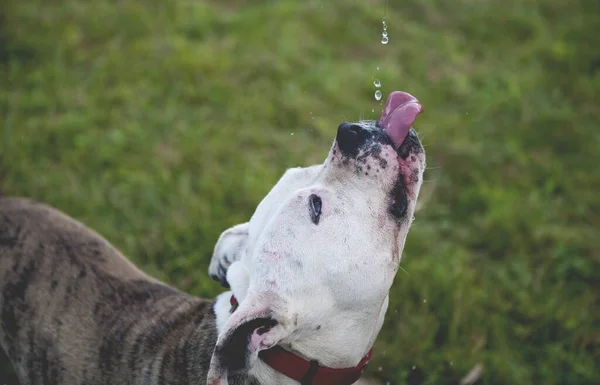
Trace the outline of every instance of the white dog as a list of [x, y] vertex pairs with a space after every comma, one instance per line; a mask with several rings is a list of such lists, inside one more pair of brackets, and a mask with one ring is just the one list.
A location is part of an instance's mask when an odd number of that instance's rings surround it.
[[[218, 339], [209, 372], [208, 384], [226, 384], [228, 375], [248, 370], [262, 384], [294, 384], [302, 378], [304, 383], [344, 383], [343, 376], [360, 374], [382, 325], [388, 304], [388, 294], [399, 265], [404, 244], [412, 221], [425, 167], [425, 152], [411, 125], [423, 108], [414, 97], [404, 92], [394, 92], [389, 96], [380, 120], [340, 124], [334, 143], [324, 163], [310, 167], [289, 169], [259, 205], [249, 222], [235, 226], [223, 233], [217, 242], [209, 270], [210, 275], [232, 290], [219, 296], [215, 308], [217, 319]], [[306, 363], [300, 371], [286, 366], [286, 360], [298, 365]]]
[[0, 345], [13, 364], [21, 384], [74, 385], [179, 385], [200, 384], [267, 385], [275, 384], [350, 385], [357, 380], [369, 359], [388, 305], [388, 294], [398, 267], [425, 169], [424, 150], [411, 126], [422, 107], [409, 93], [391, 93], [380, 120], [340, 124], [332, 150], [322, 165], [288, 170], [258, 207], [250, 222], [225, 231], [216, 245], [210, 273], [233, 290], [212, 301], [195, 297], [165, 285], [141, 271], [100, 235], [54, 208], [26, 199], [0, 197]]

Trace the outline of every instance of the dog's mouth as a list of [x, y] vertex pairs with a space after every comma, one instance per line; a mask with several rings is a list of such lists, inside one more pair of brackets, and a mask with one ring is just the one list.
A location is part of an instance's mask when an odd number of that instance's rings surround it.
[[422, 152], [422, 147], [415, 132], [411, 127], [417, 117], [424, 109], [415, 97], [405, 92], [395, 91], [389, 95], [379, 121], [364, 121], [353, 123], [345, 122], [339, 125], [336, 139], [337, 145], [343, 158], [356, 158], [360, 152], [374, 145], [391, 145], [402, 159], [406, 159], [410, 153]]

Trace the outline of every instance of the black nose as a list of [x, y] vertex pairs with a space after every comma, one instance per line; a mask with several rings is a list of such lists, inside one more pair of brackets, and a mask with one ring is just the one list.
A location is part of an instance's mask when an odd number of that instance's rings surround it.
[[363, 145], [368, 137], [367, 130], [359, 125], [345, 122], [339, 125], [336, 139], [341, 152], [346, 156], [356, 156], [361, 145]]

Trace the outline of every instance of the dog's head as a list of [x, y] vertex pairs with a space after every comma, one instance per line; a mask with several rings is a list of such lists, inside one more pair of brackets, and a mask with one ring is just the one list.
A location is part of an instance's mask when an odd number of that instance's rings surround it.
[[[395, 91], [389, 96], [380, 121], [361, 121], [339, 125], [334, 143], [324, 163], [314, 167], [289, 169], [259, 205], [249, 223], [245, 243], [240, 247], [239, 233], [234, 233], [236, 249], [242, 256], [228, 268], [227, 279], [240, 303], [239, 307], [221, 327], [209, 378], [214, 383], [235, 372], [247, 370], [252, 366], [259, 352], [278, 344], [288, 347], [301, 346], [325, 330], [335, 329], [340, 336], [356, 334], [339, 343], [351, 345], [346, 351], [362, 351], [348, 356], [361, 358], [370, 347], [379, 330], [387, 305], [387, 297], [399, 264], [404, 245], [412, 220], [425, 166], [425, 154], [417, 135], [411, 127], [422, 107], [412, 95]], [[323, 349], [331, 354], [342, 354], [329, 342], [323, 341]], [[370, 320], [375, 330], [364, 331], [354, 330]]]

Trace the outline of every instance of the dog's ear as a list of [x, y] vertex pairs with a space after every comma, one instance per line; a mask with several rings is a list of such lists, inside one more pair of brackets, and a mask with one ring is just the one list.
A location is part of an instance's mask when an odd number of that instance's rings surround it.
[[209, 267], [209, 275], [215, 280], [221, 283], [221, 285], [227, 288], [230, 286], [226, 278], [228, 269], [231, 264], [239, 260], [245, 251], [248, 234], [249, 223], [247, 222], [232, 227], [224, 231], [220, 236], [215, 246]]
[[268, 293], [260, 295], [250, 292], [227, 321], [220, 333], [213, 353], [207, 378], [207, 384], [216, 385], [227, 385], [227, 376], [246, 372], [252, 368], [258, 358], [258, 353], [263, 350], [269, 349], [291, 334], [292, 330], [291, 323], [286, 316], [286, 309], [285, 302], [277, 298], [274, 294]]

